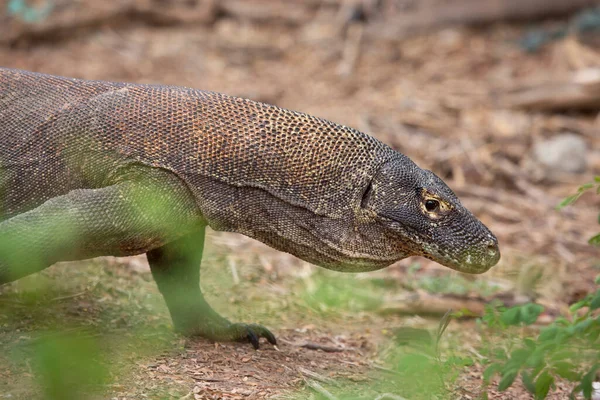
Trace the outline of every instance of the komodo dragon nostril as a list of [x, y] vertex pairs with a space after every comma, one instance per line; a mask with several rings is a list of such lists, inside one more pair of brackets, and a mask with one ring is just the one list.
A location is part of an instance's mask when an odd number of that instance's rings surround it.
[[495, 241], [489, 241], [485, 243], [488, 254], [493, 255], [495, 255], [499, 253], [499, 247], [497, 242]]

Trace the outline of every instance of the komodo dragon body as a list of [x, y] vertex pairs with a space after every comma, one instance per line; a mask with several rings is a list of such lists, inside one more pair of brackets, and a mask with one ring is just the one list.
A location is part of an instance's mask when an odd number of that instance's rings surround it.
[[319, 118], [244, 99], [186, 88], [79, 80], [0, 68], [0, 283], [9, 282], [59, 262], [107, 255], [124, 256], [146, 253], [155, 280], [168, 305], [176, 329], [216, 340], [250, 340], [256, 348], [261, 336], [274, 343], [275, 337], [261, 325], [231, 323], [217, 314], [206, 303], [198, 286], [205, 227], [241, 233], [312, 263], [334, 270], [353, 272], [375, 270], [412, 255], [420, 255], [461, 271], [480, 274], [496, 264], [500, 256], [495, 236], [464, 207], [445, 183], [431, 172], [419, 168], [410, 159], [364, 133]]

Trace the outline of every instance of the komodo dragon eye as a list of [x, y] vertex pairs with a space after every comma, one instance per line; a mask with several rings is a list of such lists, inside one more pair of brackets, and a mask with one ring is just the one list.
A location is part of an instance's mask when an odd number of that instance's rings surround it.
[[427, 211], [429, 212], [433, 212], [439, 209], [440, 205], [439, 201], [431, 199], [427, 199], [424, 204]]

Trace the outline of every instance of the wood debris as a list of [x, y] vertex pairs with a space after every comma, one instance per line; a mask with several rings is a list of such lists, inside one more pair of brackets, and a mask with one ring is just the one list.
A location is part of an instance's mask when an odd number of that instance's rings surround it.
[[576, 72], [566, 79], [559, 79], [548, 82], [535, 85], [528, 84], [509, 91], [501, 95], [498, 103], [503, 107], [540, 111], [583, 110], [596, 110], [600, 109], [600, 69], [585, 69]]

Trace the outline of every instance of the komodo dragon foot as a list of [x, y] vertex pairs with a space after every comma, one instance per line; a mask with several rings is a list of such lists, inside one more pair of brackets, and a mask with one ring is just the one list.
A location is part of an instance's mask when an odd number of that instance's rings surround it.
[[186, 336], [198, 336], [219, 342], [223, 341], [250, 342], [256, 350], [259, 348], [259, 342], [260, 338], [265, 338], [271, 345], [277, 345], [277, 341], [274, 335], [265, 327], [258, 324], [232, 323], [219, 316], [218, 317], [220, 321], [217, 324], [215, 320], [210, 320], [204, 319], [202, 323], [197, 323], [193, 326], [181, 327], [176, 326], [177, 331]]
[[264, 338], [274, 346], [277, 342], [275, 336], [266, 328], [257, 324], [231, 323], [213, 310], [203, 297], [200, 287], [200, 266], [202, 255], [204, 236], [204, 227], [199, 231], [191, 234], [146, 253], [154, 279], [168, 306], [176, 331], [188, 336], [198, 336], [217, 341], [227, 341], [250, 342], [255, 349], [259, 348], [259, 338]]
[[277, 341], [275, 337], [268, 329], [261, 325], [257, 324], [233, 323], [229, 326], [226, 334], [231, 335], [231, 340], [244, 342], [249, 341], [255, 349], [259, 349], [259, 340], [261, 337], [266, 339], [271, 345], [277, 345]]

